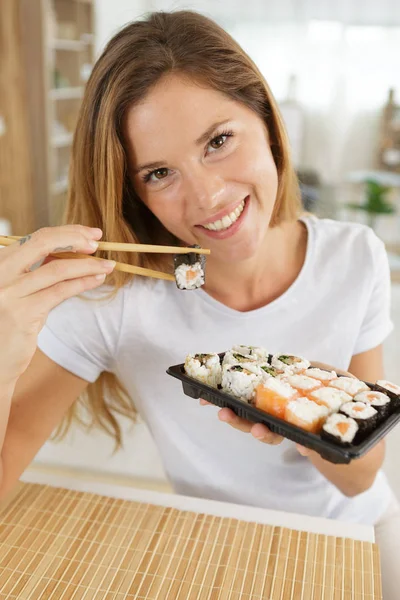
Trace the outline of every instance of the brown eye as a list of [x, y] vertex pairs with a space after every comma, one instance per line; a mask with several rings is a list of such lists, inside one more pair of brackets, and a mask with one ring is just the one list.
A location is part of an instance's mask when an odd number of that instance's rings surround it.
[[225, 135], [219, 135], [212, 140], [210, 141], [210, 145], [213, 149], [217, 149], [221, 147], [225, 142], [227, 136]]
[[154, 171], [153, 172], [154, 177], [159, 180], [164, 178], [166, 177], [168, 173], [168, 169], [164, 168], [161, 168]]
[[143, 178], [146, 183], [149, 182], [153, 182], [160, 181], [164, 179], [168, 176], [169, 172], [169, 168], [159, 168], [145, 174]]

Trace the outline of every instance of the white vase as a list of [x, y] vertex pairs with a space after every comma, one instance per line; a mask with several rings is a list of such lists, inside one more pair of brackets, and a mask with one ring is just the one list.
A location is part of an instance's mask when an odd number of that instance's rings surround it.
[[0, 218], [0, 235], [12, 235], [11, 226], [11, 225], [10, 221], [6, 220], [7, 219]]

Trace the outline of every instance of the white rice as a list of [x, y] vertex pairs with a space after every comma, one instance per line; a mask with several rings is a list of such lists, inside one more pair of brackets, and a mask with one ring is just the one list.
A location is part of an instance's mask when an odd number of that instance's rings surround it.
[[319, 380], [323, 382], [329, 381], [334, 379], [337, 378], [337, 374], [333, 371], [326, 371], [322, 369], [316, 368], [309, 368], [305, 373], [306, 376], [312, 377]]
[[375, 383], [380, 386], [397, 395], [400, 395], [400, 386], [390, 382], [386, 380], [379, 380]]
[[307, 391], [315, 389], [321, 387], [321, 382], [317, 380], [310, 377], [303, 375], [295, 374], [293, 375], [283, 376], [282, 380], [288, 383], [293, 387], [302, 391]]
[[288, 374], [295, 374], [300, 372], [306, 369], [310, 366], [310, 362], [306, 358], [299, 357], [292, 355], [277, 354], [272, 357], [271, 365], [281, 370]]
[[[340, 410], [348, 416], [353, 418], [357, 420], [358, 419], [362, 420], [370, 418], [376, 415], [377, 411], [372, 406], [364, 404], [363, 402], [350, 402], [342, 405]], [[362, 408], [362, 411], [358, 411], [357, 408]]]
[[225, 392], [248, 402], [254, 398], [255, 394], [255, 390], [261, 379], [261, 373], [256, 365], [233, 365], [225, 364], [222, 369], [222, 388]]
[[265, 348], [261, 347], [241, 345], [235, 345], [232, 349], [233, 352], [241, 354], [245, 356], [251, 357], [256, 360], [260, 360], [265, 361], [268, 359], [269, 354]]
[[298, 394], [297, 390], [288, 383], [276, 377], [271, 376], [266, 378], [262, 382], [264, 387], [268, 389], [277, 393], [281, 397], [289, 399]]
[[380, 392], [374, 391], [365, 392], [367, 391], [358, 394], [354, 397], [354, 401], [358, 402], [362, 402], [369, 405], [380, 406], [384, 406], [390, 403], [390, 398], [385, 394]]
[[260, 368], [262, 372], [263, 381], [271, 377], [281, 380], [283, 377], [282, 371], [277, 370], [276, 368], [271, 366], [269, 363], [259, 362], [257, 363]]
[[306, 422], [312, 422], [316, 420], [328, 416], [329, 412], [328, 408], [324, 406], [319, 405], [305, 397], [302, 397], [295, 400], [290, 401], [287, 406], [287, 409], [294, 414], [300, 419]]
[[196, 354], [198, 355], [189, 354], [186, 358], [184, 367], [186, 374], [203, 383], [216, 388], [221, 384], [222, 370], [218, 354]]
[[[356, 422], [353, 418], [340, 414], [331, 414], [327, 419], [323, 427], [326, 432], [338, 438], [345, 443], [351, 443], [353, 440], [358, 430], [358, 426]], [[345, 434], [343, 434], [339, 431], [337, 427], [339, 423], [344, 423], [344, 422], [349, 424], [349, 428]]]
[[228, 365], [245, 365], [250, 363], [257, 364], [257, 359], [251, 356], [245, 355], [237, 351], [231, 350], [226, 352], [223, 359], [223, 365], [227, 364]]
[[310, 393], [310, 398], [315, 400], [316, 402], [321, 403], [327, 407], [331, 412], [338, 410], [342, 404], [352, 401], [352, 397], [348, 394], [342, 390], [337, 389], [324, 386]]
[[[204, 272], [200, 262], [198, 262], [192, 265], [183, 264], [175, 269], [175, 277], [177, 285], [179, 289], [186, 289], [191, 290], [196, 289], [204, 285], [205, 281]], [[195, 277], [188, 280], [187, 275], [189, 271], [197, 273]]]
[[363, 382], [355, 378], [349, 377], [339, 377], [331, 381], [328, 385], [329, 387], [333, 387], [337, 389], [340, 389], [353, 396], [363, 391], [368, 391], [370, 388]]

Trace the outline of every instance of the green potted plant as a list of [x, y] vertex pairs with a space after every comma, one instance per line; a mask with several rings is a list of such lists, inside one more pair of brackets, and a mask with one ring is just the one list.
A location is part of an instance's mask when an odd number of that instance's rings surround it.
[[383, 185], [372, 179], [365, 179], [365, 198], [363, 204], [349, 203], [346, 205], [353, 210], [363, 210], [367, 215], [367, 221], [369, 226], [374, 229], [378, 215], [385, 215], [394, 214], [396, 210], [392, 203], [389, 202], [386, 197], [391, 188]]

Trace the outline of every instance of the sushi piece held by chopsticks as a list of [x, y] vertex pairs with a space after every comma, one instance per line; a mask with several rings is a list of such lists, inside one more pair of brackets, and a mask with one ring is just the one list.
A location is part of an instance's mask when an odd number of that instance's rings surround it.
[[[199, 288], [205, 284], [205, 267], [206, 259], [204, 255], [197, 254], [195, 251], [184, 254], [174, 254], [174, 271], [177, 287], [182, 290], [191, 290]], [[200, 248], [199, 246], [193, 246], [196, 250]]]
[[[168, 254], [174, 254], [174, 265], [178, 263], [181, 267], [177, 272], [176, 265], [174, 275], [128, 264], [116, 262], [115, 270], [153, 278], [175, 281], [179, 289], [195, 289], [204, 284], [205, 255], [210, 254], [210, 250], [195, 246], [193, 248], [188, 248], [169, 246], [105, 242], [98, 242], [98, 250], [133, 252], [143, 252]], [[88, 255], [74, 252], [59, 252], [50, 255], [55, 258], [71, 258], [75, 259], [88, 257]], [[20, 236], [0, 236], [0, 245], [8, 246], [22, 238]], [[91, 257], [97, 260], [101, 260], [100, 258], [93, 256]]]

